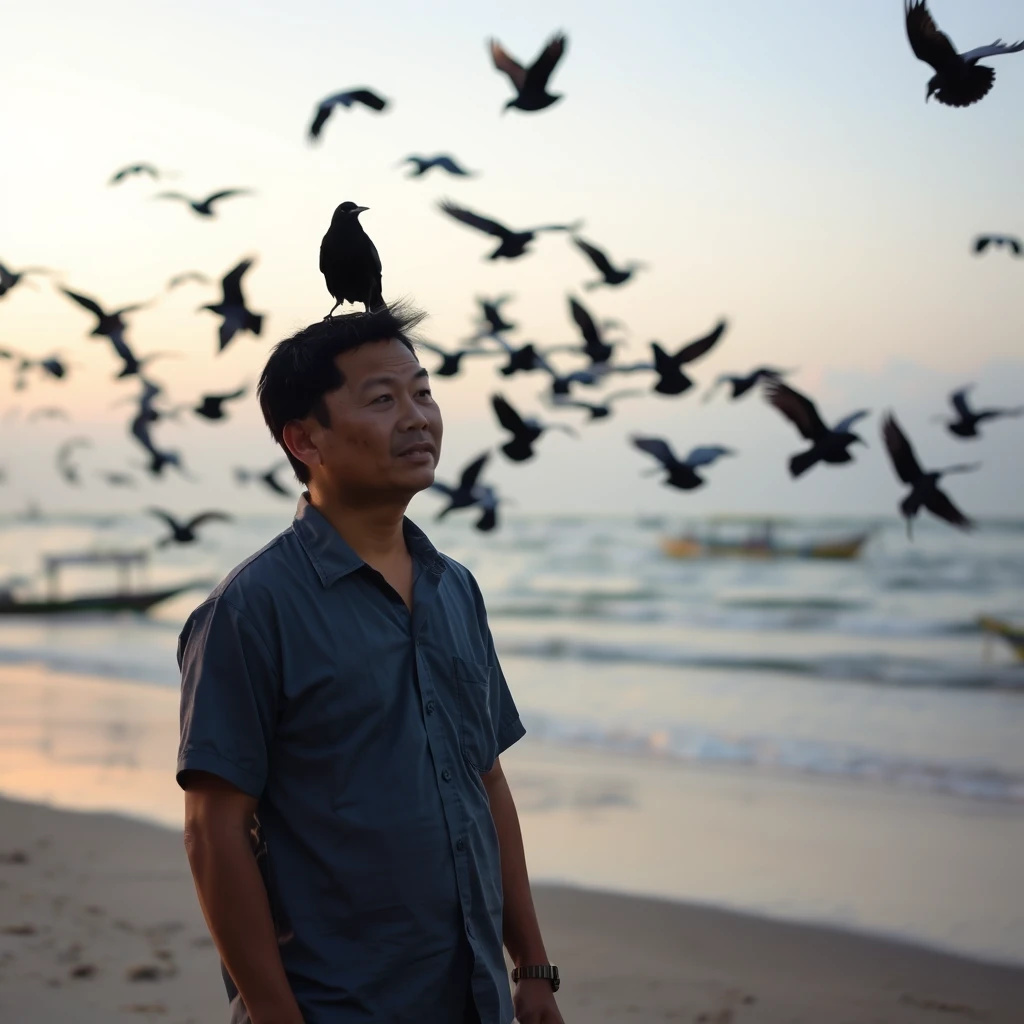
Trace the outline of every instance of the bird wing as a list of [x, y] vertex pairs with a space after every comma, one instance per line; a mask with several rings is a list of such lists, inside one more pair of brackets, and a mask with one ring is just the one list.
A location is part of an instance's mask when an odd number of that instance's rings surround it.
[[845, 417], [836, 424], [833, 429], [835, 433], [847, 433], [854, 423], [865, 416], [869, 415], [870, 410], [858, 410]]
[[99, 318], [102, 318], [105, 314], [102, 308], [92, 299], [86, 296], [71, 291], [63, 288], [60, 290], [68, 297], [84, 308], [91, 312]]
[[273, 466], [267, 473], [263, 474], [260, 478], [272, 491], [286, 497], [291, 497], [291, 493], [278, 482], [275, 477], [275, 473], [287, 466], [287, 461]]
[[507, 238], [511, 233], [508, 228], [496, 221], [481, 216], [448, 201], [441, 201], [440, 208], [448, 215], [465, 224], [478, 230], [503, 239]]
[[975, 241], [974, 246], [974, 251], [978, 254], [983, 253], [993, 240], [992, 236], [978, 236]]
[[417, 339], [417, 347], [423, 348], [429, 351], [444, 357], [451, 355], [439, 346], [433, 343], [423, 339]]
[[232, 517], [225, 513], [217, 511], [209, 511], [200, 514], [192, 518], [185, 526], [186, 530], [193, 530], [205, 522], [215, 521], [232, 522]]
[[924, 474], [908, 439], [899, 426], [894, 416], [890, 413], [883, 419], [882, 432], [883, 439], [898, 476], [904, 483], [912, 484], [921, 478]]
[[254, 262], [250, 258], [240, 263], [222, 278], [224, 305], [245, 306], [241, 288], [241, 279]]
[[770, 380], [766, 386], [765, 393], [768, 401], [795, 425], [803, 437], [813, 442], [828, 433], [828, 429], [822, 420], [813, 401], [789, 386], [778, 381]]
[[450, 498], [454, 495], [454, 489], [450, 486], [440, 481], [434, 480], [430, 486], [431, 489], [443, 494]]
[[162, 520], [169, 526], [172, 531], [177, 532], [181, 528], [175, 518], [165, 511], [155, 507], [151, 507], [146, 510], [149, 514]]
[[652, 456], [662, 463], [666, 468], [670, 468], [678, 462], [667, 442], [662, 439], [632, 436], [631, 440], [634, 446]]
[[354, 101], [362, 104], [373, 110], [380, 111], [386, 108], [387, 101], [376, 93], [369, 89], [365, 88], [361, 88], [350, 91], [347, 95], [350, 102]]
[[526, 79], [527, 71], [516, 60], [511, 57], [497, 41], [492, 39], [490, 43], [491, 56], [495, 67], [506, 74], [511, 80], [517, 91], [522, 91]]
[[564, 52], [567, 44], [567, 40], [565, 34], [559, 33], [549, 42], [533, 64], [526, 72], [525, 81], [526, 86], [541, 90], [545, 89], [548, 79]]
[[465, 468], [461, 474], [459, 489], [469, 492], [473, 489], [482, 470], [489, 458], [489, 452], [485, 452]]
[[1004, 44], [1001, 40], [997, 40], [992, 44], [975, 48], [959, 55], [962, 60], [966, 62], [976, 61], [987, 57], [1024, 51], [1024, 40], [1011, 44]]
[[973, 525], [972, 521], [959, 510], [942, 490], [936, 487], [925, 497], [924, 506], [936, 516], [956, 526], [966, 529], [971, 529]]
[[937, 26], [926, 6], [925, 0], [911, 0], [905, 5], [906, 29], [909, 42], [916, 57], [929, 64], [938, 71], [957, 58], [956, 50], [949, 38]]
[[192, 202], [191, 198], [180, 192], [168, 191], [157, 194], [154, 198], [173, 199], [178, 199], [190, 203]]
[[955, 410], [962, 419], [969, 419], [972, 414], [966, 396], [971, 386], [967, 386], [956, 391], [951, 394], [950, 400]]
[[571, 239], [577, 247], [588, 256], [596, 268], [601, 274], [606, 276], [612, 274], [614, 269], [607, 257], [601, 250], [579, 237], [574, 235]]
[[204, 205], [208, 206], [218, 200], [232, 196], [249, 194], [250, 190], [246, 189], [227, 189], [209, 195], [200, 205]]
[[439, 155], [433, 159], [432, 164], [441, 168], [454, 175], [463, 175], [468, 176], [468, 172], [463, 168], [453, 159], [446, 155]]
[[501, 426], [513, 434], [524, 434], [528, 429], [523, 419], [501, 394], [492, 395], [492, 405]]
[[677, 367], [693, 361], [707, 353], [718, 341], [725, 332], [727, 325], [727, 321], [722, 319], [708, 335], [685, 346], [676, 354], [673, 360]]
[[692, 468], [710, 464], [716, 461], [721, 456], [732, 454], [732, 450], [721, 446], [701, 446], [693, 449], [686, 458], [685, 463]]
[[322, 128], [329, 118], [334, 108], [336, 99], [331, 99], [323, 101], [318, 107], [308, 132], [310, 140], [317, 140], [320, 136]]
[[204, 396], [204, 401], [207, 397], [218, 402], [223, 402], [240, 399], [245, 396], [247, 392], [247, 388], [243, 386], [237, 390], [231, 393], [222, 394], [218, 395]]
[[588, 311], [574, 298], [570, 297], [570, 307], [572, 318], [579, 328], [584, 339], [586, 348], [603, 345], [596, 325]]

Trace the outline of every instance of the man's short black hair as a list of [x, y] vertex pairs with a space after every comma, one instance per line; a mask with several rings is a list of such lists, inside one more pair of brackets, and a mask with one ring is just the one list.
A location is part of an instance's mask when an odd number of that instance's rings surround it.
[[397, 339], [415, 354], [415, 329], [427, 315], [406, 303], [397, 303], [369, 312], [358, 312], [334, 316], [312, 324], [278, 343], [269, 357], [258, 382], [257, 392], [264, 419], [274, 439], [284, 450], [298, 479], [305, 484], [309, 478], [309, 468], [290, 453], [283, 441], [283, 429], [288, 422], [312, 415], [325, 427], [331, 425], [324, 395], [344, 385], [344, 377], [335, 362], [337, 356], [368, 343]]

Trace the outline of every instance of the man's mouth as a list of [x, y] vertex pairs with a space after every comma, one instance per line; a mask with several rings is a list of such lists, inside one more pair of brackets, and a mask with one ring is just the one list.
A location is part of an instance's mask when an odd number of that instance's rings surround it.
[[433, 458], [435, 454], [435, 446], [428, 442], [422, 442], [411, 445], [399, 452], [399, 457], [408, 458], [412, 458], [418, 461], [427, 456]]

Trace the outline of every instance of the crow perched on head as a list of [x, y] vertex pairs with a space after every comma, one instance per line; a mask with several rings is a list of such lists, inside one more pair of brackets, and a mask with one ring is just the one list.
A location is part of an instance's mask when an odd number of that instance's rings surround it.
[[359, 214], [369, 209], [346, 200], [335, 209], [330, 226], [322, 239], [319, 264], [329, 292], [336, 301], [328, 316], [343, 302], [362, 302], [368, 312], [385, 306], [382, 296], [382, 265], [377, 249], [359, 222]]
[[495, 40], [490, 41], [490, 50], [494, 66], [508, 76], [518, 94], [506, 103], [504, 109], [515, 108], [525, 111], [539, 111], [557, 102], [561, 95], [547, 93], [548, 79], [565, 51], [567, 39], [564, 33], [559, 33], [550, 40], [536, 60], [528, 69], [524, 68]]

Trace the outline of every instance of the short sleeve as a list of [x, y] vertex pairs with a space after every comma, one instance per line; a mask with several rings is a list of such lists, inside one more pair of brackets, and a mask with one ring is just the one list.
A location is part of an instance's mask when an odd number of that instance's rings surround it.
[[176, 779], [181, 786], [184, 772], [195, 770], [213, 773], [258, 800], [261, 795], [268, 775], [268, 754], [273, 736], [279, 694], [279, 672], [261, 635], [247, 617], [220, 597], [206, 602], [193, 612], [179, 637], [178, 661], [181, 672], [180, 734]]

